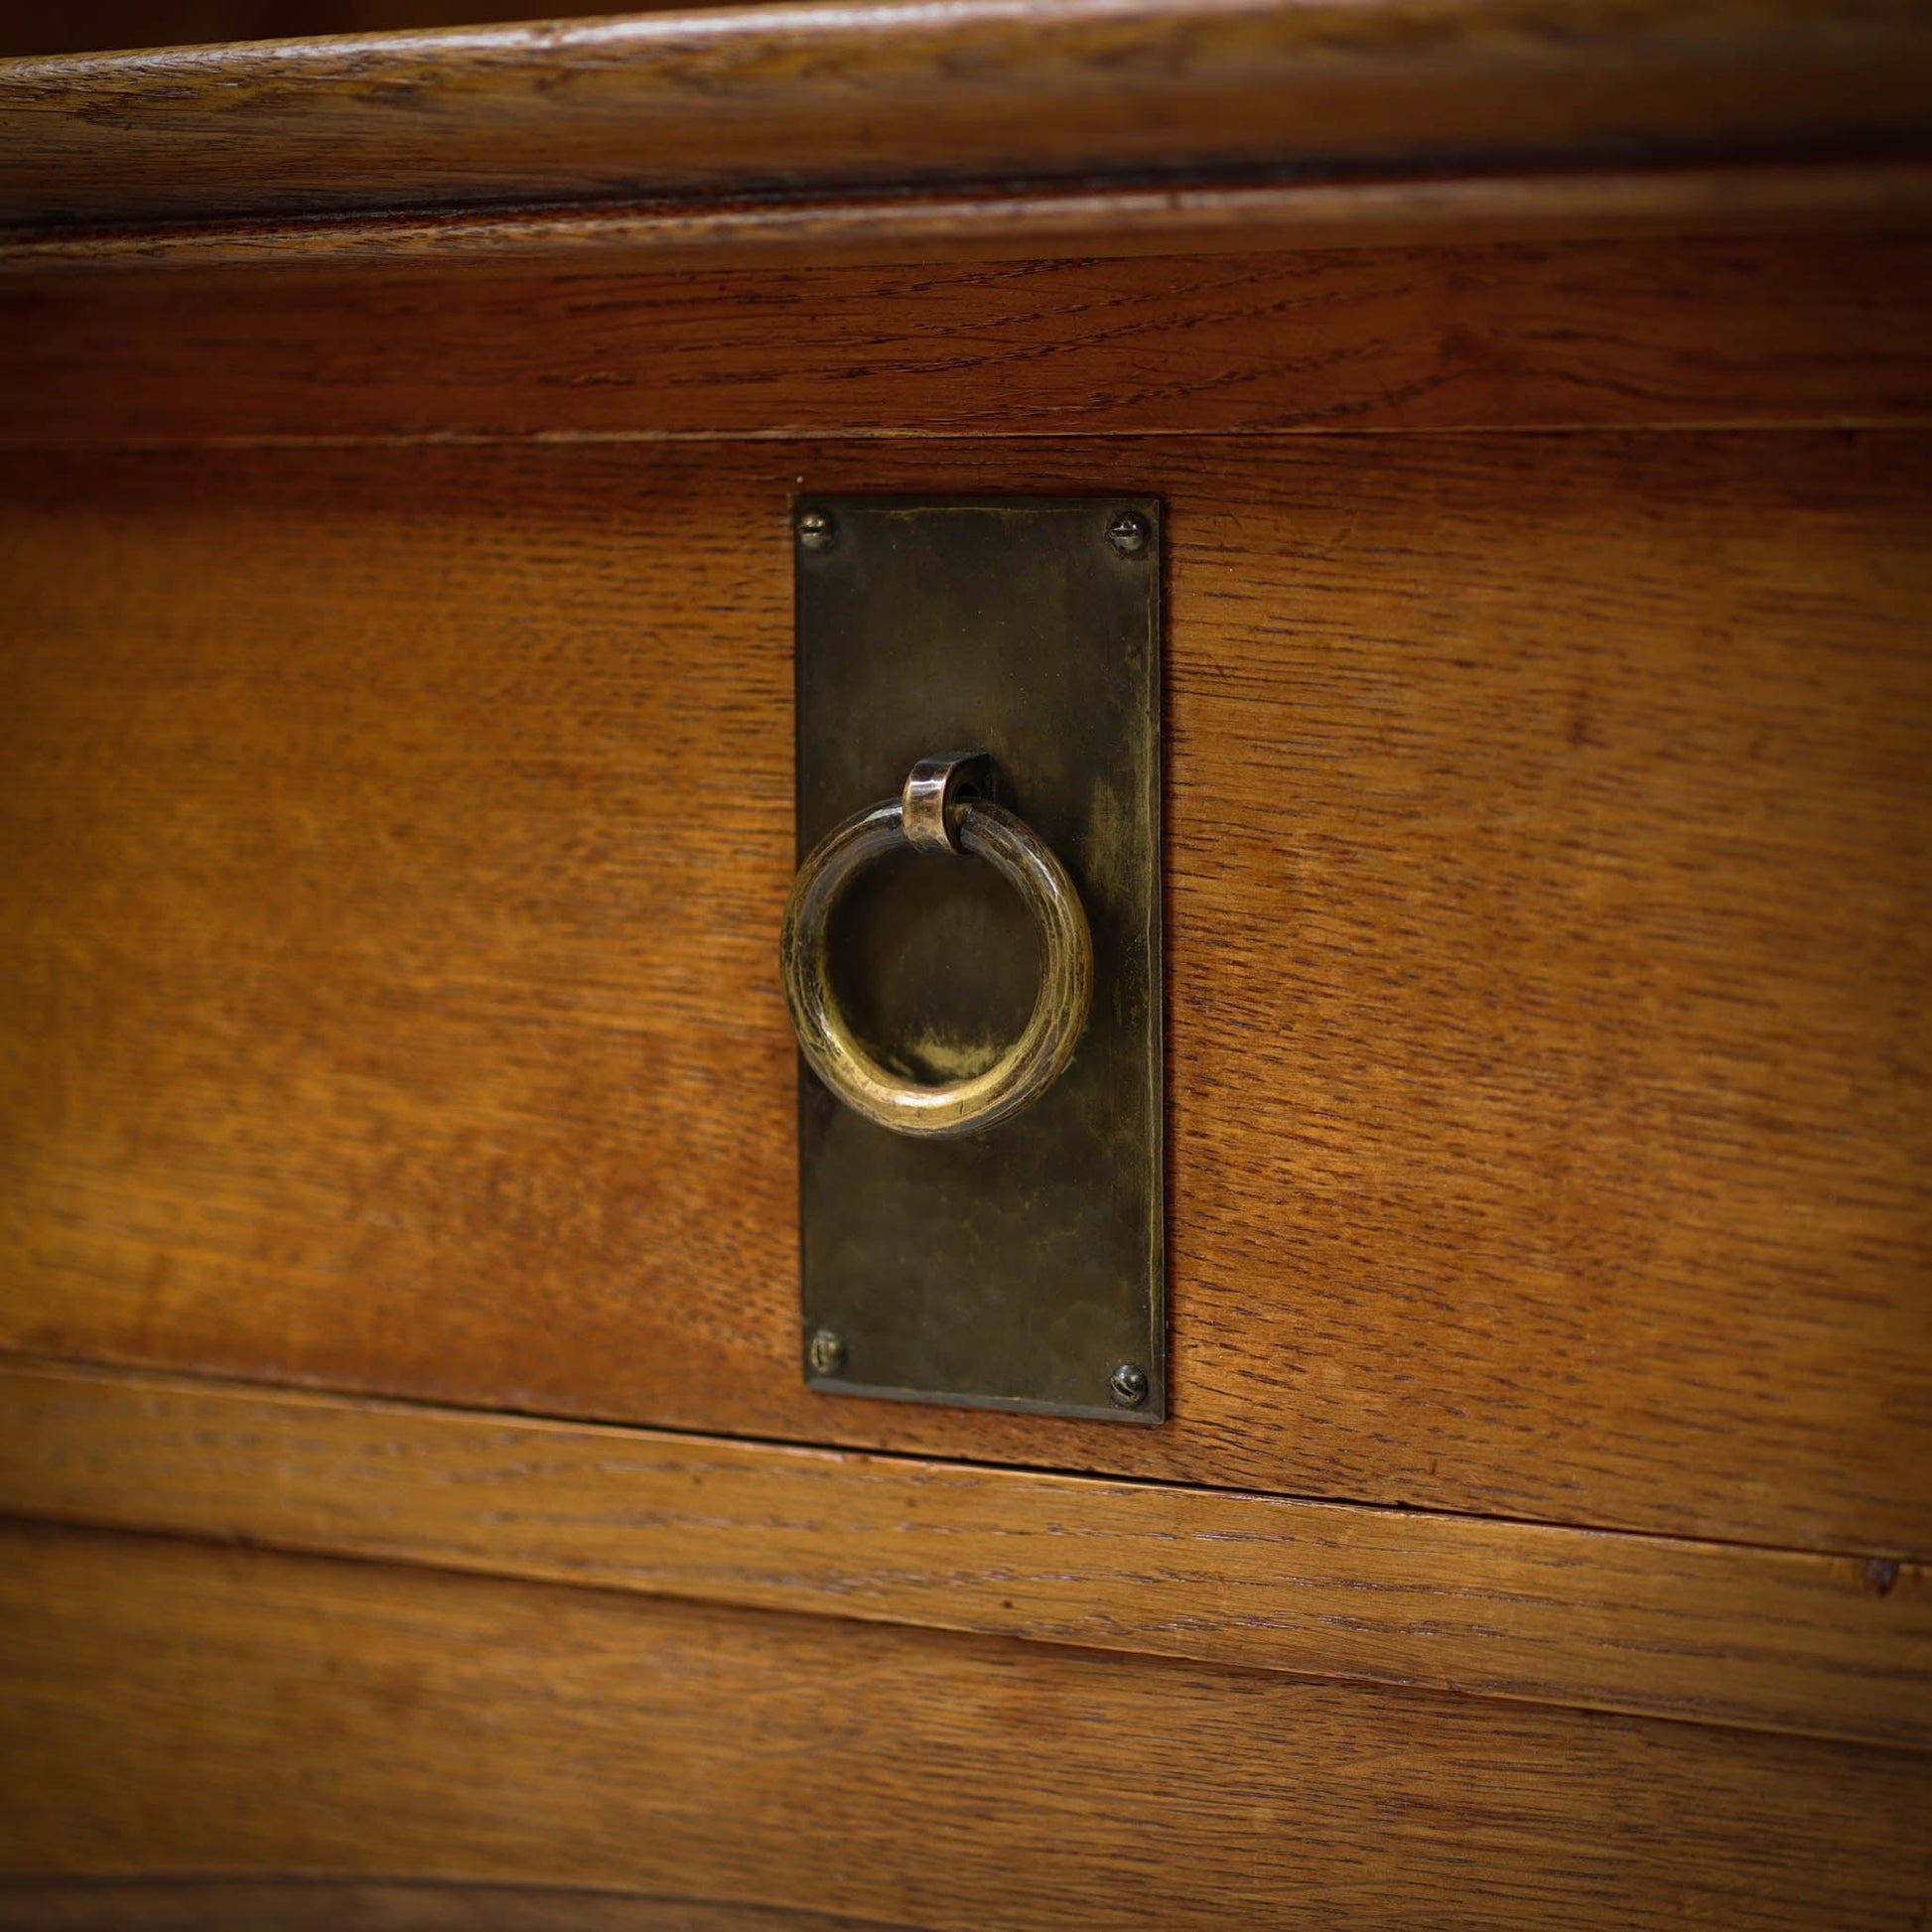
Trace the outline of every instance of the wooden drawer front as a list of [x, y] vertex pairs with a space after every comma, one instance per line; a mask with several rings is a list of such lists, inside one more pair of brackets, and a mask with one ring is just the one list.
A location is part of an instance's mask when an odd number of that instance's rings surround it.
[[393, 1873], [666, 1891], [846, 1912], [869, 1923], [968, 1928], [1302, 1925], [1322, 1913], [1380, 1926], [1627, 1925], [1702, 1918], [1754, 1925], [1908, 1926], [1931, 1877], [1923, 1829], [1929, 1760], [1914, 1755], [1643, 1721], [1332, 1686], [811, 1617], [790, 1617], [109, 1536], [15, 1530], [0, 1537], [0, 1756], [23, 1773], [0, 1820], [0, 1864], [37, 1871]]
[[[1926, 1173], [1932, 703], [1926, 443], [1908, 433], [1792, 433], [238, 450], [12, 456], [5, 467], [6, 703], [0, 710], [0, 1001], [10, 1281], [0, 1338], [15, 1348], [587, 1416], [1828, 1548], [1923, 1554], [1932, 1493]], [[1169, 503], [1173, 1423], [1157, 1433], [811, 1398], [797, 1384], [790, 1045], [772, 944], [790, 862], [790, 498], [819, 489], [1151, 490]]]
[[[0, 65], [0, 1925], [542, 1932], [1058, 1932], [1063, 1926], [1924, 1926], [1932, 1884], [1932, 21], [1921, 1], [948, 0], [944, 8], [764, 8]], [[794, 859], [794, 505], [856, 494], [1145, 497], [1162, 531], [1169, 1420], [1151, 1429], [808, 1394], [801, 1381], [796, 1062], [775, 957]]]

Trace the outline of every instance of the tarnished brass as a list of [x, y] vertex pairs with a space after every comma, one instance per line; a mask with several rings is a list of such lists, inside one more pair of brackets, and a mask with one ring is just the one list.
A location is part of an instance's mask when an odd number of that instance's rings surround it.
[[900, 796], [902, 826], [907, 843], [920, 850], [956, 852], [962, 850], [951, 815], [960, 801], [976, 797], [993, 798], [995, 781], [992, 760], [984, 752], [965, 752], [918, 759], [905, 779]]
[[1162, 1223], [1159, 750], [1160, 505], [1141, 498], [923, 500], [813, 497], [796, 505], [798, 836], [801, 863], [782, 941], [784, 987], [800, 1036], [801, 1361], [810, 1386], [829, 1392], [1035, 1410], [1145, 1424], [1167, 1412]]
[[[1027, 1107], [1053, 1083], [1071, 1057], [1088, 1017], [1093, 975], [1089, 929], [1076, 893], [1059, 861], [1021, 820], [986, 797], [959, 799], [953, 796], [962, 773], [971, 771], [982, 785], [989, 759], [970, 754], [916, 762], [898, 799], [888, 799], [850, 818], [819, 843], [798, 869], [779, 939], [781, 977], [797, 1039], [813, 1070], [846, 1105], [892, 1132], [930, 1138], [954, 1138], [992, 1128]], [[916, 850], [969, 854], [986, 860], [1014, 887], [1043, 934], [1043, 957], [1037, 997], [1022, 1035], [990, 1068], [937, 1085], [891, 1074], [854, 1037], [831, 989], [825, 945], [829, 920], [841, 895], [866, 864], [902, 843]]]

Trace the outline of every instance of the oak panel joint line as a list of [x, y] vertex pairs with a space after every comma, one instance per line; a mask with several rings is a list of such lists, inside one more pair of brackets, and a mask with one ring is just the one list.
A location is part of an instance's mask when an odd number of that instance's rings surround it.
[[13, 1358], [0, 1363], [0, 1512], [95, 1528], [137, 1530], [771, 1609], [1021, 1638], [1292, 1674], [1932, 1750], [1932, 1598], [1915, 1564], [1113, 1480], [418, 1406]]

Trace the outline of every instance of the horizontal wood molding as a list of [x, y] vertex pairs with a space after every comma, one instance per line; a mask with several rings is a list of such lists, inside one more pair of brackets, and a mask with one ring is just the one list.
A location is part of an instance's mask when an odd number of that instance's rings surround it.
[[1326, 249], [1643, 236], [1727, 236], [1764, 232], [1921, 231], [1932, 223], [1932, 162], [1903, 159], [1794, 165], [1771, 164], [1250, 183], [1212, 182], [1111, 187], [678, 202], [190, 222], [0, 226], [0, 277], [19, 279], [56, 271], [144, 269], [457, 272], [466, 280], [526, 270], [638, 274], [677, 268], [735, 269], [869, 262], [1092, 259], [1206, 252]]
[[1932, 1748], [1932, 1598], [1920, 1566], [1310, 1502], [383, 1404], [9, 1360], [0, 1366], [0, 1511], [111, 1528], [144, 1529], [794, 1611], [827, 1613], [1486, 1697]]
[[953, 0], [947, 5], [738, 7], [625, 19], [0, 62], [0, 212], [14, 222], [139, 220], [873, 186], [1078, 178], [1264, 167], [1295, 175], [1533, 166], [1886, 153], [1932, 141], [1932, 26], [1914, 0]]
[[514, 271], [453, 283], [435, 276], [102, 276], [0, 285], [0, 443], [290, 440], [1050, 436], [1932, 422], [1932, 236], [1817, 234], [1721, 240], [1636, 240], [1096, 261], [632, 275]]
[[[35, 454], [0, 465], [0, 619], [11, 701], [0, 705], [0, 1340], [20, 1351], [612, 1421], [1897, 1558], [1932, 1556], [1930, 1012], [1928, 439], [1887, 433], [1303, 439]], [[791, 496], [796, 489], [1161, 494], [1168, 508], [1171, 1421], [1155, 1431], [812, 1395], [798, 1373], [794, 1049], [774, 944], [792, 868]]]
[[62, 1529], [0, 1528], [0, 1870], [39, 1872], [311, 1873], [627, 1887], [975, 1932], [1306, 1926], [1313, 1909], [1356, 1923], [1453, 1928], [1700, 1922], [1774, 1927], [1909, 1927], [1932, 1874], [1924, 1825], [1932, 1762], [1914, 1753], [1355, 1686], [964, 1635]]

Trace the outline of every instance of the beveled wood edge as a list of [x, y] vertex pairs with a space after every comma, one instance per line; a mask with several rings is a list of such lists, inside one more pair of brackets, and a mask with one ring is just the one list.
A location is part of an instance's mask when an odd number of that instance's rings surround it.
[[1920, 230], [1932, 222], [1932, 161], [1904, 160], [1801, 167], [1743, 167], [1054, 192], [454, 212], [161, 225], [144, 228], [0, 229], [0, 276], [19, 278], [82, 271], [274, 269], [486, 271], [523, 266], [556, 272], [999, 260], [1089, 258], [1843, 230]]
[[722, 206], [735, 197], [976, 193], [994, 183], [1035, 194], [1100, 182], [1168, 186], [1259, 173], [1279, 183], [1552, 171], [1816, 162], [1932, 155], [1932, 15], [1913, 0], [889, 0], [878, 5], [737, 5], [620, 18], [0, 62], [0, 221], [132, 225], [390, 210], [577, 207], [660, 198]]
[[1921, 1565], [1076, 1476], [447, 1409], [17, 1358], [0, 1358], [0, 1513], [89, 1527], [243, 1541], [271, 1548], [1158, 1655], [1285, 1673], [1932, 1750], [1932, 1606]]

